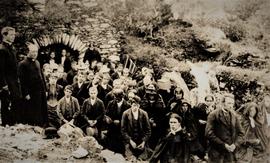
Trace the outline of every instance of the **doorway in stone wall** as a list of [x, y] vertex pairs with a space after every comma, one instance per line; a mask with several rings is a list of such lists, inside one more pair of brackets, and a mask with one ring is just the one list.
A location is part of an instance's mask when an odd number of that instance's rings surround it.
[[63, 51], [64, 49], [67, 56], [70, 60], [71, 62], [74, 61], [78, 62], [80, 60], [84, 62], [89, 61], [87, 62], [91, 63], [91, 60], [95, 60], [100, 61], [101, 57], [99, 52], [93, 48], [89, 47], [86, 42], [84, 42], [80, 39], [78, 35], [69, 35], [65, 33], [59, 33], [51, 36], [45, 35], [35, 39], [33, 39], [33, 41], [39, 48], [39, 52], [38, 59], [42, 67], [45, 63], [49, 63], [51, 58], [51, 54], [54, 53], [55, 58], [54, 56], [55, 62], [57, 64], [61, 64], [61, 59]]
[[41, 65], [42, 66], [47, 63], [50, 63], [51, 57], [53, 52], [54, 54], [54, 59], [55, 63], [59, 65], [59, 64], [63, 64], [61, 59], [62, 57], [62, 53], [66, 53], [66, 57], [70, 62], [67, 69], [65, 67], [65, 72], [67, 72], [70, 70], [71, 62], [74, 61], [78, 62], [79, 58], [79, 51], [75, 50], [68, 46], [60, 43], [55, 43], [57, 44], [52, 44], [44, 47], [40, 47], [38, 56], [37, 60], [38, 59]]

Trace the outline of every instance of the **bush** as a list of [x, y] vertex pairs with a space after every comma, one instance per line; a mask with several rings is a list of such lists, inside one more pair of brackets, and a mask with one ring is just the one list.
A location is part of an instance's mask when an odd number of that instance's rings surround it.
[[162, 0], [139, 0], [135, 1], [131, 0], [124, 0], [126, 1], [118, 0], [113, 1], [107, 0], [100, 0], [99, 3], [105, 14], [105, 15], [113, 20], [115, 26], [120, 30], [126, 31], [126, 32], [140, 37], [151, 36], [158, 28], [164, 24], [168, 24], [168, 20], [172, 15], [170, 11], [170, 6], [166, 5]]

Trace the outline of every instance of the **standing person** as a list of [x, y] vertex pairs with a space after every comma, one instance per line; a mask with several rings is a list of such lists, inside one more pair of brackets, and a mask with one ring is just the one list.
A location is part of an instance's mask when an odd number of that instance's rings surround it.
[[240, 146], [243, 142], [244, 131], [242, 127], [238, 116], [233, 109], [235, 103], [233, 94], [225, 94], [223, 98], [223, 108], [218, 108], [209, 114], [207, 121], [206, 130], [205, 134], [209, 141], [209, 151], [208, 155], [209, 159], [209, 163], [221, 163], [225, 162], [227, 163], [231, 163], [235, 162], [235, 149]]
[[205, 131], [207, 120], [208, 115], [214, 110], [216, 109], [215, 100], [214, 96], [210, 94], [208, 95], [206, 95], [204, 101], [205, 101], [204, 103], [200, 103], [196, 106], [193, 109], [194, 118], [198, 120], [198, 129], [197, 127], [198, 134], [198, 138], [200, 143], [204, 149], [202, 150], [205, 151], [201, 153], [200, 157], [202, 158], [206, 157], [207, 159], [207, 153], [208, 145], [207, 140], [205, 135]]
[[124, 140], [125, 148], [125, 155], [127, 159], [127, 160], [131, 160], [135, 157], [137, 158], [141, 158], [143, 153], [145, 152], [147, 147], [148, 141], [151, 135], [151, 128], [147, 112], [146, 112], [138, 107], [140, 107], [139, 102], [140, 102], [140, 98], [136, 96], [135, 96], [130, 103], [131, 103], [131, 108], [130, 108], [124, 112], [122, 117], [121, 124], [121, 132]]
[[270, 154], [270, 123], [270, 94], [265, 94], [262, 101], [259, 106], [257, 118], [258, 122], [262, 125], [263, 132], [266, 134], [267, 140], [266, 142], [262, 142], [266, 145], [266, 153], [269, 154]]
[[36, 60], [38, 53], [38, 48], [37, 46], [33, 44], [28, 44], [29, 51], [27, 55], [28, 56], [24, 60], [19, 63], [19, 76], [21, 81], [22, 91], [23, 96], [25, 100], [25, 116], [26, 123], [30, 124], [31, 125], [37, 125], [43, 127], [47, 125], [48, 119], [47, 101], [46, 98], [46, 87], [44, 77], [42, 72], [40, 66], [39, 62]]
[[[1, 30], [1, 34], [3, 38], [2, 42], [0, 45], [0, 91], [1, 109], [1, 113], [2, 125], [5, 126], [6, 124], [11, 125], [15, 123], [16, 122], [20, 122], [21, 111], [18, 110], [19, 102], [21, 98], [21, 92], [20, 83], [18, 77], [17, 68], [18, 70], [18, 63], [16, 53], [16, 51], [12, 44], [14, 42], [15, 36], [15, 29], [11, 27], [5, 27]], [[11, 103], [11, 107], [9, 107], [10, 105], [10, 101]]]
[[239, 114], [241, 117], [241, 123], [245, 133], [244, 140], [245, 140], [241, 147], [236, 149], [236, 154], [237, 162], [241, 163], [252, 162], [256, 162], [256, 159], [263, 159], [263, 157], [265, 153], [264, 152], [266, 149], [266, 145], [267, 139], [264, 131], [263, 130], [263, 124], [260, 124], [259, 119], [258, 120], [260, 114], [258, 106], [255, 102], [249, 102], [245, 104], [242, 108], [238, 109]]
[[71, 68], [67, 73], [67, 81], [69, 85], [72, 85], [74, 82], [74, 78], [77, 74], [77, 69], [78, 71], [77, 66], [77, 62], [76, 61], [72, 61], [71, 64]]
[[54, 73], [50, 75], [49, 79], [49, 83], [47, 84], [48, 92], [47, 98], [48, 116], [48, 125], [49, 127], [53, 127], [56, 129], [60, 128], [60, 121], [61, 121], [58, 115], [56, 110], [57, 110], [58, 101], [62, 96], [61, 94], [62, 90], [62, 86], [58, 85], [57, 82], [57, 75], [58, 74]]
[[70, 71], [72, 67], [71, 66], [71, 60], [67, 51], [65, 50], [67, 49], [62, 49], [61, 53], [61, 57], [60, 62], [57, 63], [60, 64], [64, 67], [64, 72], [69, 72]]

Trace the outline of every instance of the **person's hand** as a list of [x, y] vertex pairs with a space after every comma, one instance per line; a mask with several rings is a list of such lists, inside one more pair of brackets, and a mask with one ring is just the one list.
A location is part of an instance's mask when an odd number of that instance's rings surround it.
[[145, 145], [145, 141], [143, 141], [140, 145], [139, 144], [137, 148], [140, 149], [144, 149]]
[[206, 124], [207, 122], [203, 120], [199, 120], [199, 123], [202, 124]]
[[154, 123], [154, 119], [152, 117], [151, 119], [150, 117], [149, 122], [153, 124]]
[[176, 106], [176, 102], [173, 102], [170, 106], [171, 109], [175, 107]]
[[31, 98], [29, 94], [25, 96], [26, 101], [27, 100], [30, 100]]
[[226, 144], [225, 143], [225, 147], [227, 151], [232, 152], [232, 149], [230, 145]]
[[231, 148], [231, 152], [235, 152], [234, 151], [236, 148], [235, 144], [231, 144], [230, 146]]
[[131, 145], [133, 149], [135, 149], [137, 145], [136, 144], [133, 140], [130, 139], [130, 145]]
[[9, 85], [4, 85], [6, 86], [2, 87], [3, 90], [8, 91], [9, 91], [8, 86]]
[[117, 125], [121, 122], [119, 120], [115, 120], [113, 121], [115, 125]]
[[235, 148], [236, 148], [235, 144], [230, 144], [232, 145], [225, 144], [225, 148], [230, 152], [234, 152]]
[[258, 139], [251, 139], [253, 140], [249, 140], [248, 142], [253, 145], [257, 145], [260, 144], [261, 141]]
[[73, 124], [74, 123], [74, 119], [73, 119], [68, 123]]
[[249, 117], [250, 121], [250, 124], [252, 128], [255, 128], [255, 122], [253, 118], [251, 117]]

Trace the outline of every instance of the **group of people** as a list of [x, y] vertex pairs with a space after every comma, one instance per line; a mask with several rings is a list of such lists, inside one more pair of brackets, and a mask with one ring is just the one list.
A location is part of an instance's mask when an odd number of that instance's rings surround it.
[[86, 135], [93, 136], [105, 147], [115, 152], [123, 154], [128, 160], [139, 159], [154, 162], [169, 162], [167, 163], [206, 161], [215, 163], [220, 162], [252, 162], [256, 157], [268, 157], [270, 116], [270, 94], [265, 94], [261, 103], [249, 102], [239, 108], [235, 108], [235, 100], [234, 95], [227, 92], [221, 92], [222, 100], [217, 100], [213, 94], [205, 95], [203, 103], [191, 104], [190, 99], [185, 99], [185, 94], [181, 86], [171, 82], [169, 89], [164, 90], [158, 87], [153, 71], [149, 68], [144, 67], [136, 76], [130, 73], [129, 69], [121, 63], [119, 56], [111, 56], [105, 61], [93, 60], [85, 62], [69, 58], [65, 49], [62, 50], [61, 60], [58, 64], [54, 60], [54, 55], [52, 54], [49, 62], [41, 65], [37, 59], [38, 53], [38, 47], [33, 44], [28, 45], [29, 51], [25, 59], [18, 63], [16, 56], [16, 51], [12, 44], [15, 38], [15, 29], [11, 27], [4, 27], [1, 31], [3, 40], [0, 46], [0, 83], [1, 117], [3, 126], [19, 123], [34, 125], [57, 130], [63, 125], [68, 124], [81, 128]]

